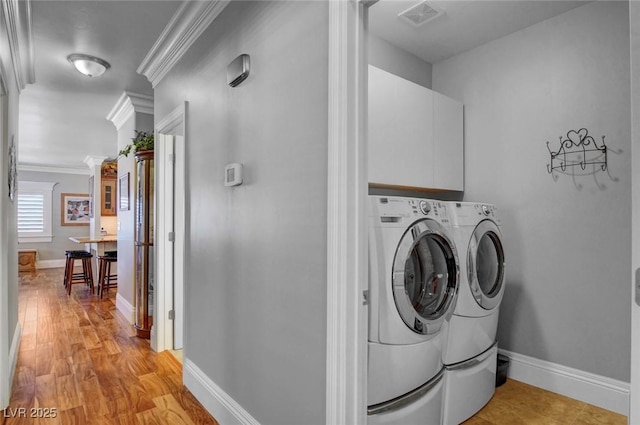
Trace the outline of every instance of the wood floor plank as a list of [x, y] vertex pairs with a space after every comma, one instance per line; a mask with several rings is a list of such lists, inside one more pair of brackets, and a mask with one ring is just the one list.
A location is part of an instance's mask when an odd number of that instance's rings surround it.
[[79, 381], [79, 387], [83, 403], [86, 418], [94, 418], [108, 414], [108, 409], [107, 404], [102, 392], [98, 379], [94, 377], [94, 378], [86, 379]]
[[20, 408], [29, 409], [34, 407], [35, 401], [35, 381], [34, 385], [29, 387], [13, 387], [11, 396], [10, 401], [9, 407], [15, 411]]
[[36, 349], [36, 376], [48, 375], [52, 373], [53, 365], [53, 347], [52, 343], [48, 342], [47, 343], [37, 344]]
[[109, 336], [102, 339], [102, 343], [105, 350], [107, 354], [111, 355], [123, 353], [119, 346], [113, 338]]
[[131, 404], [132, 408], [131, 410], [137, 413], [146, 410], [153, 408], [155, 405], [145, 388], [138, 378], [133, 379], [121, 379], [121, 385], [125, 392], [127, 398]]
[[36, 343], [36, 336], [35, 331], [34, 333], [22, 336], [19, 351], [35, 350], [37, 344]]
[[85, 425], [88, 423], [84, 412], [84, 408], [81, 406], [79, 406], [68, 410], [60, 411], [60, 420], [62, 424], [67, 425]]
[[92, 326], [81, 326], [80, 328], [84, 341], [86, 348], [90, 350], [95, 349], [102, 348], [102, 344], [95, 330]]
[[61, 410], [67, 410], [82, 406], [82, 400], [79, 394], [74, 375], [67, 375], [56, 377], [56, 381], [58, 402], [56, 406]]
[[153, 399], [153, 401], [160, 411], [161, 414], [167, 424], [184, 425], [195, 425], [189, 416], [171, 393]]
[[178, 391], [171, 394], [187, 413], [196, 425], [218, 425], [218, 422], [208, 414], [208, 412], [203, 409], [198, 401], [189, 390], [183, 387]]
[[63, 359], [55, 359], [53, 362], [53, 374], [57, 377], [69, 375], [73, 374], [73, 362], [70, 356]]
[[141, 412], [137, 413], [136, 417], [138, 425], [163, 425], [166, 423], [164, 418], [159, 408], [155, 408], [151, 409]]
[[81, 331], [79, 327], [80, 326], [75, 326], [70, 328], [66, 328], [65, 327], [67, 340], [69, 345], [78, 344], [84, 345], [84, 339]]
[[35, 392], [35, 399], [34, 408], [45, 408], [47, 409], [59, 407], [57, 388], [57, 378], [52, 374], [38, 376], [36, 377]]

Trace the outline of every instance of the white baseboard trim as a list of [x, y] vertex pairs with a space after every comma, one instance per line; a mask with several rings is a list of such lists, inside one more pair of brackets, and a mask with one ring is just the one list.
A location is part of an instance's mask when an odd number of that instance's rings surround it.
[[64, 268], [66, 260], [64, 259], [59, 259], [57, 260], [42, 260], [36, 261], [36, 269], [41, 269], [60, 268]]
[[21, 326], [19, 322], [18, 322], [15, 329], [13, 339], [11, 345], [9, 354], [10, 370], [10, 378], [9, 382], [13, 382], [18, 356], [19, 348], [21, 340], [22, 332]]
[[198, 400], [220, 424], [260, 425], [258, 421], [254, 418], [239, 404], [233, 399], [217, 385], [200, 369], [190, 360], [185, 357], [183, 365], [183, 378], [184, 384]]
[[627, 416], [629, 415], [630, 391], [630, 384], [625, 382], [549, 362], [501, 349], [500, 353], [510, 358], [510, 363], [508, 371], [508, 377], [541, 388], [584, 402]]
[[120, 293], [116, 293], [116, 309], [121, 312], [124, 316], [131, 324], [135, 323], [134, 309], [133, 305], [126, 300]]

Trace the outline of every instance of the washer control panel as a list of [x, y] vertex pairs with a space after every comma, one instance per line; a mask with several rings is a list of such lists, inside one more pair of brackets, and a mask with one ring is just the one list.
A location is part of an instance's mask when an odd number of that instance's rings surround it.
[[449, 222], [448, 212], [445, 203], [441, 201], [424, 199], [408, 199], [409, 204], [411, 207], [414, 215], [431, 217], [439, 221], [444, 224], [448, 224]]

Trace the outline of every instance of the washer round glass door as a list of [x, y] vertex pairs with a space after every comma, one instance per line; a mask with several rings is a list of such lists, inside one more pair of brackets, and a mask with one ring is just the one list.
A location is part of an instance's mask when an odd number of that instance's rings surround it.
[[468, 278], [471, 291], [477, 303], [484, 309], [491, 309], [499, 305], [504, 284], [504, 274], [505, 260], [500, 231], [494, 222], [489, 220], [484, 220], [477, 225], [471, 238], [469, 245], [467, 262], [468, 270]]
[[394, 260], [392, 281], [395, 304], [404, 323], [415, 332], [421, 334], [432, 334], [439, 331], [444, 321], [453, 311], [457, 294], [459, 275], [458, 258], [454, 245], [444, 232], [442, 226], [437, 222], [429, 219], [425, 219], [415, 223], [404, 233], [397, 248]]

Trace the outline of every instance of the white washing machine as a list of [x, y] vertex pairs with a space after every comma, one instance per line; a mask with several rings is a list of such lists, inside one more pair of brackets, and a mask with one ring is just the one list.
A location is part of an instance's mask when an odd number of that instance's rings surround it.
[[448, 202], [452, 234], [461, 259], [460, 288], [455, 310], [449, 324], [447, 344], [443, 353], [443, 362], [445, 366], [445, 395], [443, 411], [443, 424], [448, 425], [457, 425], [470, 417], [483, 407], [494, 395], [497, 357], [497, 345], [496, 338], [500, 303], [504, 294], [505, 272], [505, 258], [499, 217], [495, 205], [467, 202]]
[[443, 395], [443, 350], [446, 342], [448, 321], [455, 307], [458, 289], [459, 271], [458, 256], [452, 239], [447, 230], [449, 219], [446, 204], [441, 201], [400, 197], [370, 196], [369, 223], [369, 327], [368, 352], [368, 424], [408, 424], [436, 425], [441, 422]]

